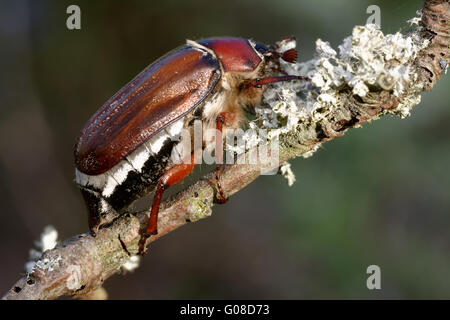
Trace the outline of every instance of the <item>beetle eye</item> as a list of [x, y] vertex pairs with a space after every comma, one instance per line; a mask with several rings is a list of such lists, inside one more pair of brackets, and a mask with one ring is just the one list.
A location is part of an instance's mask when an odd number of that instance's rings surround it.
[[268, 47], [260, 43], [255, 43], [255, 45], [254, 46], [257, 51], [263, 55], [267, 54], [270, 50]]
[[280, 57], [285, 61], [291, 63], [295, 63], [297, 59], [297, 50], [295, 49], [289, 49], [289, 50], [282, 52]]

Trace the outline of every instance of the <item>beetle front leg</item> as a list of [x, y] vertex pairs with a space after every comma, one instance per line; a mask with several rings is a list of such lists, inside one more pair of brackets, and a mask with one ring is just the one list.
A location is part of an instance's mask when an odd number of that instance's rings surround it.
[[171, 186], [176, 184], [181, 181], [187, 176], [191, 173], [195, 166], [194, 160], [192, 155], [191, 162], [187, 164], [183, 163], [175, 166], [168, 170], [158, 181], [156, 189], [154, 196], [150, 217], [148, 221], [147, 226], [141, 236], [139, 243], [139, 254], [144, 256], [145, 250], [146, 240], [152, 235], [157, 235], [157, 225], [159, 209], [162, 198], [163, 193], [165, 189]]
[[281, 76], [276, 76], [268, 77], [264, 78], [254, 79], [250, 81], [249, 85], [255, 87], [260, 87], [263, 85], [265, 85], [278, 82], [290, 81], [294, 80], [311, 81], [308, 77], [299, 76], [291, 75], [285, 75]]

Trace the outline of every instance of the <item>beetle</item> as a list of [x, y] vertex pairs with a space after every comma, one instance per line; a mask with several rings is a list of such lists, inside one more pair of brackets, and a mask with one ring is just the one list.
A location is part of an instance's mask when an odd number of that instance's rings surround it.
[[[194, 119], [202, 120], [204, 129], [215, 128], [221, 132], [226, 128], [239, 128], [245, 120], [245, 110], [260, 102], [264, 86], [274, 82], [309, 79], [300, 76], [288, 75], [280, 69], [280, 59], [290, 63], [296, 62], [297, 52], [292, 48], [281, 53], [279, 46], [267, 46], [248, 39], [225, 37], [190, 41], [166, 54], [147, 67], [113, 96], [93, 115], [80, 132], [74, 149], [76, 169], [76, 180], [88, 208], [88, 221], [91, 234], [95, 236], [100, 226], [110, 222], [118, 216], [136, 200], [153, 191], [154, 195], [151, 212], [146, 229], [142, 231], [139, 253], [144, 254], [146, 239], [151, 235], [157, 234], [157, 223], [159, 207], [164, 190], [184, 179], [194, 169], [195, 163], [175, 164], [169, 156], [181, 142], [176, 139], [182, 130], [191, 127]], [[218, 202], [223, 203], [226, 199], [218, 182], [217, 185]], [[216, 164], [216, 180], [219, 181], [221, 165]], [[274, 75], [276, 71], [283, 74]]]

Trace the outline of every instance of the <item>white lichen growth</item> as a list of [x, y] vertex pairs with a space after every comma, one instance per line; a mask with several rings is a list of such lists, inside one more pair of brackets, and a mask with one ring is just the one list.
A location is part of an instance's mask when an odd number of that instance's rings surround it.
[[441, 58], [440, 63], [441, 66], [444, 70], [444, 74], [447, 74], [447, 72], [449, 65], [446, 60], [442, 59]]
[[31, 271], [39, 270], [45, 272], [50, 272], [54, 270], [58, 267], [59, 267], [61, 260], [62, 262], [62, 257], [59, 255], [55, 256], [57, 257], [51, 259], [47, 258], [41, 259], [37, 261], [36, 262]]
[[419, 23], [421, 20], [421, 18], [419, 17], [415, 17], [407, 21], [410, 25], [419, 25]]
[[411, 25], [412, 26], [414, 25], [419, 26], [419, 24], [421, 20], [422, 15], [422, 11], [421, 9], [416, 11], [417, 17], [412, 18], [408, 20], [407, 19], [407, 23]]
[[66, 280], [66, 287], [70, 290], [78, 290], [81, 286], [82, 288], [82, 276], [81, 267], [77, 265], [72, 265], [68, 266], [67, 271], [69, 275]]
[[[413, 64], [419, 52], [428, 45], [428, 41], [422, 41], [417, 30], [405, 36], [399, 33], [385, 35], [376, 24], [354, 27], [352, 35], [343, 40], [337, 51], [332, 48], [328, 42], [317, 40], [315, 58], [307, 62], [292, 64], [282, 62], [282, 68], [289, 74], [305, 76], [311, 79], [311, 84], [304, 81], [295, 81], [276, 83], [266, 89], [263, 96], [263, 106], [256, 109], [258, 127], [271, 129], [270, 133], [271, 137], [287, 133], [309, 125], [320, 124], [324, 125], [329, 117], [346, 105], [346, 96], [341, 93], [345, 90], [364, 99], [370, 91], [389, 90], [393, 96], [401, 98], [401, 102], [397, 108], [389, 111], [404, 117], [408, 115], [412, 107], [420, 102], [420, 84], [416, 84], [418, 77]], [[318, 148], [318, 144], [315, 148], [303, 155], [308, 157]]]
[[296, 179], [294, 174], [291, 168], [291, 164], [287, 162], [280, 167], [280, 171], [283, 176], [287, 179], [288, 185], [288, 186], [292, 186], [295, 183]]
[[141, 258], [140, 256], [134, 255], [133, 255], [122, 265], [122, 269], [128, 272], [131, 272], [138, 268], [140, 264]]
[[56, 229], [51, 225], [47, 225], [44, 229], [40, 236], [40, 240], [34, 242], [35, 248], [31, 248], [29, 252], [29, 259], [31, 260], [25, 263], [25, 271], [28, 273], [33, 273], [34, 268], [38, 268], [46, 270], [52, 271], [55, 266], [60, 260], [57, 259], [53, 261], [51, 261], [48, 259], [39, 260], [42, 255], [45, 251], [53, 249], [57, 243], [58, 233]]
[[45, 227], [43, 232], [41, 234], [41, 241], [37, 243], [36, 244], [36, 245], [41, 247], [43, 253], [44, 251], [53, 249], [57, 244], [58, 234], [57, 230], [51, 225]]
[[302, 154], [303, 159], [304, 158], [308, 158], [312, 156], [321, 146], [321, 143], [317, 143], [319, 144], [314, 145], [312, 149]]
[[397, 114], [402, 118], [409, 117], [412, 106], [419, 104], [421, 100], [421, 96], [419, 95], [411, 95], [407, 97], [400, 103], [399, 104], [396, 109]]

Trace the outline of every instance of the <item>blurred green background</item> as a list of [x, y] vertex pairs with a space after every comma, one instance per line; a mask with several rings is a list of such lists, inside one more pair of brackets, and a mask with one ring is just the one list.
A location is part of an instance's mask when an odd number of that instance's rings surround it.
[[[450, 78], [447, 74], [430, 93], [424, 94], [422, 102], [407, 120], [387, 116], [360, 129], [350, 130], [344, 137], [325, 144], [312, 158], [291, 161], [298, 181], [290, 188], [281, 176], [263, 176], [221, 206], [216, 206], [212, 217], [184, 227], [152, 244], [140, 268], [130, 275], [112, 277], [104, 284], [112, 299], [274, 298], [279, 299], [317, 298], [366, 299], [391, 298], [450, 298], [450, 236], [448, 230], [450, 223], [450, 129], [449, 90]], [[381, 7], [381, 27], [387, 33], [409, 29], [406, 23], [422, 5], [422, 1], [293, 0], [211, 1], [19, 1], [0, 1], [0, 256], [0, 291], [5, 292], [21, 275], [29, 250], [46, 225], [54, 224], [62, 239], [87, 231], [86, 211], [74, 179], [73, 148], [77, 134], [85, 122], [104, 102], [152, 61], [189, 39], [223, 35], [249, 37], [269, 45], [282, 37], [293, 35], [298, 39], [301, 60], [312, 59], [315, 39], [320, 38], [337, 47], [356, 25], [365, 24], [367, 7], [373, 3]], [[81, 7], [81, 30], [71, 31], [66, 28], [66, 7], [75, 3]], [[367, 267], [373, 264], [380, 265], [382, 290], [366, 289]]]

